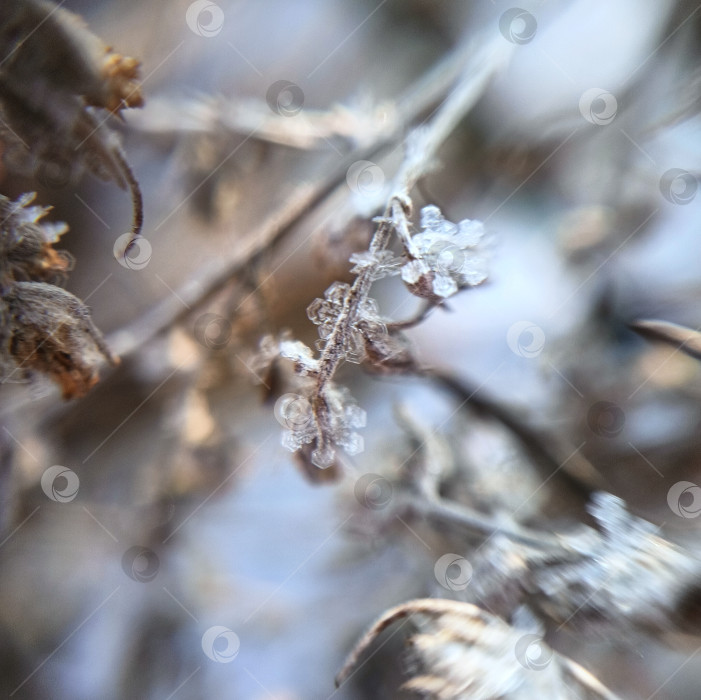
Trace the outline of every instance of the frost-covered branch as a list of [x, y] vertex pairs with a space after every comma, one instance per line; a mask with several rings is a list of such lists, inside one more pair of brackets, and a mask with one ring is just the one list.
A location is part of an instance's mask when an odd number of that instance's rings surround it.
[[[352, 285], [335, 282], [328, 288], [323, 299], [317, 299], [308, 308], [309, 319], [319, 327], [320, 342], [318, 359], [303, 343], [280, 343], [280, 354], [294, 362], [298, 373], [306, 381], [300, 397], [306, 407], [303, 421], [297, 416], [291, 424], [285, 408], [280, 415], [285, 426], [284, 444], [293, 451], [308, 443], [315, 445], [310, 457], [316, 466], [326, 469], [334, 463], [336, 445], [353, 455], [363, 449], [362, 439], [353, 429], [364, 425], [364, 412], [359, 411], [346, 390], [338, 388], [333, 381], [337, 368], [345, 361], [358, 362], [369, 359], [371, 365], [387, 368], [393, 365], [405, 366], [407, 351], [396, 334], [390, 335], [370, 292], [373, 282], [383, 277], [399, 273], [409, 292], [437, 305], [463, 288], [479, 284], [486, 279], [485, 259], [475, 251], [484, 233], [481, 222], [465, 220], [456, 224], [446, 220], [437, 205], [425, 206], [421, 212], [421, 232], [412, 234], [410, 220], [413, 207], [410, 193], [419, 179], [432, 169], [436, 152], [462, 118], [472, 107], [507, 53], [501, 43], [489, 43], [479, 57], [481, 70], [465, 72], [449, 96], [426, 125], [414, 129], [405, 140], [405, 157], [396, 175], [384, 215], [377, 220], [377, 226], [367, 251], [350, 257], [356, 278]], [[395, 233], [402, 248], [402, 257], [396, 260], [388, 248]]]

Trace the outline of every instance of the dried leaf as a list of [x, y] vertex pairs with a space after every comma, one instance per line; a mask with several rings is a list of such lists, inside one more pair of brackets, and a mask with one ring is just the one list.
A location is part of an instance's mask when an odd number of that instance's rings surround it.
[[22, 83], [35, 86], [42, 85], [50, 90], [82, 96], [87, 104], [116, 112], [124, 108], [141, 106], [143, 102], [137, 78], [139, 62], [132, 58], [120, 55], [89, 30], [80, 17], [53, 3], [42, 0], [4, 0], [0, 12], [0, 77], [15, 84]]
[[421, 599], [405, 603], [386, 612], [371, 628], [355, 647], [336, 679], [337, 687], [345, 682], [359, 662], [361, 656], [383, 631], [399, 620], [409, 618], [420, 626], [421, 632], [411, 637], [409, 641], [413, 670], [412, 677], [403, 688], [437, 700], [529, 700], [538, 697], [566, 700], [582, 698], [615, 700], [616, 696], [606, 688], [591, 674], [576, 663], [552, 650], [539, 635], [515, 629], [499, 618], [471, 604], [439, 599]]
[[0, 6], [0, 137], [6, 144], [5, 163], [11, 171], [20, 163], [31, 170], [27, 174], [50, 186], [64, 186], [86, 168], [99, 177], [112, 180], [131, 193], [133, 210], [132, 233], [134, 238], [140, 234], [143, 218], [142, 198], [138, 184], [126, 161], [116, 136], [91, 110], [99, 107], [118, 114], [123, 108], [140, 106], [143, 102], [137, 80], [138, 61], [116, 53], [88, 30], [79, 17], [51, 3], [40, 0], [5, 0]]

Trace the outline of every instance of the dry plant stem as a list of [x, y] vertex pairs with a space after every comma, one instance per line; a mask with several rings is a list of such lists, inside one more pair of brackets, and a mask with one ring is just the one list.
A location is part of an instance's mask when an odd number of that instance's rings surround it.
[[[433, 159], [438, 149], [482, 93], [493, 71], [476, 75], [464, 76], [427, 126], [416, 129], [411, 134], [406, 156], [396, 176], [389, 207], [381, 220], [368, 248], [371, 254], [382, 252], [387, 248], [393, 232], [396, 231], [408, 256], [412, 259], [420, 258], [420, 253], [414, 247], [409, 230], [408, 216], [411, 212], [411, 200], [409, 193], [419, 179], [431, 168]], [[360, 271], [345, 300], [343, 307], [325, 344], [321, 354], [316, 389], [312, 398], [312, 414], [317, 430], [317, 451], [324, 452], [328, 446], [324, 427], [328, 422], [327, 388], [338, 367], [343, 361], [345, 344], [358, 318], [361, 305], [367, 301], [376, 270], [372, 265]]]
[[586, 688], [598, 694], [602, 700], [622, 700], [619, 696], [615, 694], [605, 686], [590, 672], [571, 659], [565, 656], [560, 656], [561, 661], [575, 678]]
[[496, 521], [489, 515], [475, 510], [467, 505], [445, 499], [440, 494], [440, 474], [442, 470], [442, 457], [439, 447], [430, 445], [435, 436], [429, 431], [418, 433], [409, 416], [399, 413], [397, 419], [405, 423], [405, 428], [414, 433], [416, 439], [420, 444], [413, 453], [423, 452], [415, 465], [411, 466], [401, 481], [404, 485], [402, 491], [397, 493], [397, 510], [407, 510], [407, 517], [418, 517], [442, 526], [457, 527], [483, 539], [498, 535], [537, 550], [544, 550], [554, 557], [560, 557], [567, 552], [562, 540], [548, 533], [522, 527], [512, 519]]
[[262, 256], [287, 235], [302, 218], [328, 194], [330, 185], [326, 183], [304, 184], [297, 187], [280, 211], [275, 212], [263, 222], [249, 244], [236, 249], [236, 257], [222, 265], [208, 265], [200, 271], [197, 277], [178, 290], [178, 296], [189, 306], [185, 308], [180, 300], [171, 295], [127, 327], [116, 331], [108, 337], [108, 342], [122, 358], [139, 349], [151, 339], [186, 319], [201, 306], [211, 300], [237, 276], [259, 261]]
[[425, 302], [414, 316], [404, 321], [389, 323], [387, 325], [387, 329], [390, 334], [397, 331], [406, 330], [415, 327], [421, 323], [436, 309], [437, 305], [431, 302]]
[[398, 118], [391, 128], [377, 136], [376, 140], [366, 148], [350, 153], [331, 175], [315, 183], [300, 185], [281, 209], [266, 220], [253, 237], [253, 244], [238, 250], [233, 258], [214, 270], [208, 266], [193, 280], [177, 291], [190, 308], [186, 310], [176, 298], [169, 296], [150, 313], [126, 328], [118, 331], [109, 338], [110, 344], [121, 357], [134, 352], [151, 339], [187, 317], [211, 299], [244, 269], [279, 244], [310, 211], [321, 203], [340, 186], [344, 187], [348, 167], [358, 160], [371, 160], [402, 138], [408, 126], [413, 123], [428, 109], [448, 93], [459, 75], [464, 76], [439, 110], [424, 144], [425, 152], [404, 165], [396, 180], [401, 186], [399, 195], [404, 195], [431, 166], [436, 150], [482, 93], [492, 76], [506, 64], [515, 47], [501, 38], [480, 44], [470, 40], [460, 44], [442, 61], [418, 81], [398, 101]]
[[[328, 412], [327, 408], [326, 391], [339, 365], [343, 362], [345, 341], [350, 335], [358, 315], [361, 304], [367, 300], [373, 281], [374, 268], [369, 267], [359, 273], [344, 301], [343, 308], [337, 319], [332, 332], [326, 342], [320, 358], [316, 389], [312, 399], [312, 412], [318, 433], [317, 449], [322, 452], [327, 447], [324, 427]], [[375, 253], [385, 250], [390, 242], [393, 226], [390, 220], [385, 217], [380, 223], [370, 243], [369, 251]], [[395, 205], [393, 201], [392, 211]]]
[[462, 381], [438, 370], [417, 367], [416, 374], [433, 380], [456, 396], [461, 402], [461, 406], [469, 406], [495, 418], [514, 434], [532, 457], [535, 466], [540, 469], [540, 476], [547, 480], [555, 479], [558, 486], [564, 487], [583, 502], [587, 501], [593, 490], [610, 490], [600, 473], [579, 451], [575, 451], [571, 446], [560, 447], [554, 438], [534, 429], [498, 403], [480, 394], [478, 390], [467, 385]]
[[[326, 146], [330, 138], [341, 138], [357, 143], [367, 142], [367, 134], [355, 134], [347, 128], [343, 115], [351, 110], [347, 108], [335, 108], [329, 111], [304, 110], [304, 120], [296, 120], [272, 114], [266, 104], [249, 101], [229, 103], [205, 96], [198, 99], [179, 99], [157, 98], [150, 101], [148, 111], [132, 115], [130, 122], [136, 129], [148, 133], [171, 134], [209, 134], [223, 130], [278, 144], [304, 149]], [[470, 62], [483, 68], [480, 56], [476, 57], [475, 41], [465, 40], [459, 44], [441, 61], [395, 101], [396, 108], [383, 115], [391, 121], [375, 130], [373, 148], [400, 134], [422, 114], [443, 99]], [[513, 48], [502, 41], [499, 47], [506, 56]]]
[[496, 72], [505, 66], [513, 51], [514, 46], [504, 41], [491, 41], [480, 48], [471, 58], [470, 70], [464, 68], [460, 78], [446, 99], [440, 106], [427, 126], [414, 131], [415, 140], [412, 146], [415, 152], [405, 159], [395, 181], [405, 185], [404, 195], [431, 169], [433, 159], [440, 147], [481, 96]]
[[131, 168], [119, 143], [114, 143], [106, 148], [98, 136], [101, 125], [93, 115], [86, 111], [80, 124], [82, 131], [80, 135], [85, 143], [89, 142], [90, 146], [100, 153], [103, 163], [111, 167], [111, 173], [119, 186], [129, 191], [132, 201], [132, 213], [131, 238], [124, 252], [130, 248], [141, 234], [144, 216], [143, 198], [139, 184]]
[[[330, 141], [351, 147], [359, 143], [362, 137], [367, 144], [369, 134], [363, 133], [359, 124], [361, 115], [354, 121], [349, 111], [336, 108], [329, 111], [304, 110], [304, 119], [292, 119], [272, 113], [266, 102], [250, 101], [225, 101], [204, 96], [197, 99], [174, 99], [162, 98], [150, 101], [148, 110], [129, 120], [131, 125], [136, 129], [148, 134], [169, 135], [207, 135], [227, 132], [269, 143], [303, 150], [328, 149]], [[374, 130], [383, 132], [387, 127], [383, 126]]]
[[142, 232], [144, 217], [143, 199], [139, 184], [131, 168], [125, 158], [121, 148], [114, 148], [113, 155], [119, 166], [128, 186], [132, 201], [132, 214], [131, 237], [129, 242], [124, 251], [125, 256]]
[[[401, 373], [407, 373], [433, 381], [454, 395], [460, 402], [460, 408], [471, 408], [479, 412], [490, 416], [499, 422], [517, 438], [531, 457], [542, 479], [564, 489], [584, 504], [588, 501], [591, 493], [598, 490], [607, 491], [611, 490], [601, 474], [588, 459], [570, 445], [564, 445], [553, 436], [532, 427], [499, 403], [487, 397], [476, 388], [469, 386], [463, 381], [443, 371], [420, 365], [414, 361], [404, 366]], [[429, 305], [427, 312], [436, 307]]]
[[411, 260], [420, 259], [421, 255], [415, 244], [409, 231], [409, 227], [407, 215], [404, 207], [393, 204], [392, 209], [392, 217], [398, 237], [407, 256]]
[[562, 559], [569, 551], [562, 539], [549, 533], [521, 526], [514, 519], [501, 517], [498, 522], [491, 515], [480, 512], [464, 504], [443, 498], [440, 493], [441, 474], [446, 469], [445, 456], [434, 432], [417, 424], [399, 407], [397, 411], [397, 419], [414, 438], [418, 444], [411, 456], [417, 455], [417, 459], [405, 462], [403, 466], [404, 473], [399, 483], [404, 486], [397, 494], [396, 509], [406, 510], [407, 517], [421, 518], [439, 525], [462, 529], [474, 536], [490, 539], [494, 536], [503, 536], [515, 542], [540, 551], [544, 551], [552, 557]]
[[490, 537], [499, 535], [504, 536], [513, 541], [541, 551], [545, 551], [557, 557], [567, 556], [568, 552], [560, 540], [548, 533], [520, 528], [515, 522], [513, 527], [507, 527], [502, 524], [497, 524], [490, 518], [461, 504], [453, 503], [440, 498], [430, 499], [423, 497], [411, 497], [408, 502], [408, 506], [414, 514], [436, 522], [447, 524], [456, 525], [478, 535]]

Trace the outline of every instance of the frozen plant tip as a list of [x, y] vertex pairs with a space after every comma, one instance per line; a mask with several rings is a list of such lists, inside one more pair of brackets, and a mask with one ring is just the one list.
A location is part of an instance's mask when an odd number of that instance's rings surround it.
[[287, 394], [280, 398], [276, 405], [276, 415], [280, 423], [287, 428], [282, 434], [282, 445], [294, 453], [303, 446], [316, 441], [316, 448], [312, 453], [312, 463], [319, 468], [327, 468], [333, 465], [335, 458], [335, 447], [341, 447], [350, 455], [358, 454], [364, 447], [363, 438], [353, 429], [364, 427], [366, 423], [366, 413], [354, 402], [347, 389], [330, 384], [325, 394], [323, 405], [319, 405], [314, 409], [312, 403], [306, 396], [297, 394]]
[[[283, 357], [293, 361], [298, 379], [298, 399], [284, 404], [278, 413], [278, 419], [288, 429], [283, 436], [283, 445], [294, 452], [306, 445], [312, 445], [311, 460], [316, 467], [327, 468], [334, 463], [336, 445], [352, 455], [362, 451], [364, 441], [353, 429], [364, 426], [366, 414], [353, 403], [348, 392], [332, 383], [335, 372], [342, 362], [365, 363], [377, 373], [402, 373], [415, 367], [412, 355], [400, 331], [402, 324], [390, 325], [381, 315], [376, 301], [370, 295], [372, 284], [379, 279], [400, 273], [411, 294], [425, 298], [429, 304], [437, 304], [465, 287], [477, 285], [486, 279], [484, 259], [475, 250], [484, 235], [481, 222], [464, 220], [456, 224], [446, 220], [437, 206], [426, 206], [421, 213], [422, 232], [411, 236], [408, 217], [412, 207], [410, 197], [392, 197], [384, 216], [375, 220], [378, 226], [367, 250], [353, 254], [350, 259], [356, 277], [353, 284], [334, 282], [326, 291], [323, 298], [317, 298], [307, 308], [308, 318], [318, 327], [317, 356], [303, 343], [283, 335], [275, 351], [275, 342], [268, 337], [261, 345], [261, 353], [272, 363], [274, 357]], [[396, 257], [388, 248], [391, 237], [395, 232], [403, 245], [404, 258]], [[294, 410], [293, 418], [286, 413]]]
[[311, 445], [311, 463], [322, 470], [333, 466], [336, 456], [336, 448], [342, 448], [349, 455], [359, 454], [364, 448], [363, 438], [354, 430], [365, 426], [366, 414], [355, 402], [347, 389], [338, 386], [332, 381], [322, 381], [322, 364], [305, 344], [284, 335], [277, 341], [269, 335], [261, 343], [262, 361], [271, 364], [278, 356], [292, 361], [298, 378], [296, 387], [297, 393], [285, 394], [278, 399], [275, 410], [276, 418], [283, 427], [282, 445], [293, 452], [300, 451], [304, 446]]

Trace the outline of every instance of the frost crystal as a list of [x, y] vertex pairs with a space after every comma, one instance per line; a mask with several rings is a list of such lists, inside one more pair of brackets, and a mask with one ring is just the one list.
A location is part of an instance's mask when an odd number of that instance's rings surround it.
[[291, 360], [295, 363], [295, 367], [298, 374], [305, 376], [316, 373], [319, 368], [319, 361], [313, 357], [313, 354], [310, 348], [300, 341], [284, 339], [279, 343], [279, 352], [280, 356]]
[[[345, 337], [341, 338], [343, 355], [347, 361], [358, 363], [365, 358], [365, 347], [364, 338], [375, 338], [386, 333], [386, 328], [381, 319], [376, 302], [372, 298], [362, 301], [355, 316], [356, 320]], [[319, 327], [320, 349], [323, 350], [326, 341], [333, 332], [339, 317], [347, 313], [350, 306], [351, 287], [347, 284], [336, 282], [327, 289], [323, 299], [319, 298], [312, 302], [307, 309], [308, 318]]]
[[474, 250], [484, 235], [484, 228], [482, 222], [471, 220], [463, 220], [456, 224], [445, 219], [437, 206], [431, 205], [421, 209], [421, 224], [422, 230], [411, 238], [412, 247], [408, 253], [411, 259], [403, 266], [401, 272], [403, 280], [416, 296], [446, 298], [455, 294], [461, 287], [478, 285], [486, 279], [486, 260]]
[[351, 274], [359, 274], [369, 268], [373, 268], [372, 280], [375, 281], [382, 278], [399, 274], [402, 261], [401, 259], [393, 255], [391, 251], [385, 250], [372, 252], [367, 251], [351, 254], [350, 261], [354, 266], [351, 270]]
[[312, 453], [312, 461], [317, 467], [324, 468], [330, 467], [335, 459], [334, 445], [343, 448], [347, 454], [354, 455], [362, 452], [364, 445], [363, 438], [354, 430], [366, 426], [366, 413], [354, 401], [347, 390], [330, 384], [324, 394], [324, 398], [314, 409], [307, 397], [297, 394], [287, 394], [278, 400], [275, 411], [276, 417], [283, 427], [282, 445], [293, 452], [305, 445], [316, 441], [316, 448]]
[[691, 582], [698, 579], [701, 563], [656, 533], [658, 527], [629, 513], [620, 499], [610, 494], [597, 493], [589, 509], [602, 531], [585, 538], [579, 537], [576, 550], [580, 556], [577, 561], [538, 567], [533, 578], [536, 587], [543, 596], [543, 605], [567, 623], [581, 628], [585, 625], [621, 629], [628, 625], [637, 625], [650, 629], [667, 630], [675, 616], [674, 608]]

